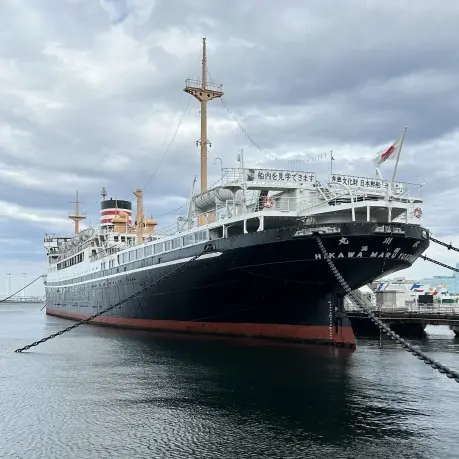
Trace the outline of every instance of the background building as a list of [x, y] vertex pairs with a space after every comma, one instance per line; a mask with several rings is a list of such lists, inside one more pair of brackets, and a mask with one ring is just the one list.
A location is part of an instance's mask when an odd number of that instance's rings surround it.
[[[458, 273], [454, 272], [453, 275], [447, 276], [434, 276], [430, 278], [424, 278], [419, 280], [418, 282], [424, 284], [428, 284], [432, 286], [442, 286], [450, 293], [459, 294], [459, 278]], [[459, 263], [456, 263], [456, 268], [459, 269]]]

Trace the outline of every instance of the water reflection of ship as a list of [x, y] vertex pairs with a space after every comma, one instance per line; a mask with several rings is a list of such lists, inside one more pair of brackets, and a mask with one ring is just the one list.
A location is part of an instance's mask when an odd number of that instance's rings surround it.
[[[184, 417], [193, 416], [193, 428], [210, 423], [227, 431], [226, 438], [236, 435], [242, 443], [236, 442], [231, 457], [246, 457], [240, 448], [252, 443], [251, 437], [257, 438], [255, 448], [262, 457], [329, 457], [323, 455], [323, 447], [346, 448], [347, 443], [371, 437], [375, 440], [388, 441], [388, 436], [405, 439], [405, 445], [395, 449], [399, 451], [416, 439], [416, 435], [405, 428], [403, 416], [398, 417], [396, 408], [379, 406], [375, 409], [372, 398], [361, 397], [369, 387], [361, 387], [367, 379], [359, 375], [359, 368], [350, 349], [290, 343], [278, 343], [259, 339], [186, 336], [134, 333], [113, 330], [107, 333], [120, 343], [123, 353], [123, 361], [130, 361], [134, 365], [142, 365], [142, 372], [130, 382], [140, 390], [141, 397], [132, 401], [156, 412], [160, 408]], [[274, 456], [268, 452], [277, 451], [279, 437], [285, 437], [292, 450], [282, 456]], [[205, 438], [201, 443], [219, 441]], [[258, 448], [266, 448], [266, 454], [261, 454]], [[362, 365], [361, 371], [365, 373], [366, 366]]]

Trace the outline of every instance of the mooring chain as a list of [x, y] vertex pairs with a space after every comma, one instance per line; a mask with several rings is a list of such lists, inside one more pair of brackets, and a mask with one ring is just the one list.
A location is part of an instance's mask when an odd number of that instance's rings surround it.
[[429, 239], [434, 242], [447, 248], [449, 249], [447, 250], [453, 250], [459, 252], [459, 248], [452, 246], [452, 243], [448, 244], [444, 242], [434, 238], [431, 235]]
[[345, 291], [354, 303], [361, 308], [370, 319], [374, 323], [378, 326], [380, 330], [384, 332], [392, 339], [399, 343], [402, 347], [422, 361], [443, 374], [459, 383], [459, 373], [452, 370], [436, 361], [417, 349], [412, 345], [393, 331], [389, 326], [384, 323], [367, 307], [361, 299], [354, 294], [349, 286], [337, 269], [331, 258], [329, 257], [320, 237], [321, 236], [315, 235], [316, 240], [324, 258], [328, 264], [331, 270]]
[[28, 284], [23, 287], [19, 290], [12, 294], [0, 300], [0, 303], [4, 302], [13, 297], [24, 290], [31, 285], [41, 278], [45, 277], [44, 275], [40, 275]]
[[424, 255], [420, 255], [420, 259], [421, 257], [423, 260], [431, 262], [438, 265], [456, 272], [459, 272], [459, 269], [448, 265], [433, 259], [428, 257]]
[[66, 328], [23, 347], [15, 350], [16, 354], [22, 352], [56, 337], [61, 335], [82, 325], [89, 322], [94, 319], [135, 298], [154, 286], [162, 282], [168, 278], [181, 272], [187, 268], [192, 263], [206, 253], [215, 251], [215, 247], [211, 244], [206, 244], [203, 251], [199, 254], [195, 256], [179, 267], [163, 276], [155, 281], [151, 282], [133, 294], [95, 314], [72, 325]]

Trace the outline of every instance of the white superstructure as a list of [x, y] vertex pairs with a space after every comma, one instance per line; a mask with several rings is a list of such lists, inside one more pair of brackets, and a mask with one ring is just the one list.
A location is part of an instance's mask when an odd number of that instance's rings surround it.
[[114, 268], [120, 268], [126, 263], [208, 240], [231, 237], [250, 232], [292, 225], [300, 218], [311, 224], [323, 225], [323, 231], [333, 231], [333, 223], [352, 222], [376, 222], [380, 224], [395, 222], [420, 224], [422, 217], [421, 202], [421, 186], [405, 183], [393, 183], [372, 178], [352, 177], [332, 173], [325, 183], [318, 182], [315, 173], [272, 169], [223, 169], [220, 183], [204, 193], [199, 193], [191, 198], [187, 216], [179, 217], [174, 225], [155, 230], [156, 224], [154, 220], [144, 218], [142, 196], [138, 196], [136, 220], [133, 225], [131, 215], [116, 207], [109, 217], [105, 213], [103, 223], [97, 228], [88, 228], [71, 237], [61, 237], [49, 234], [45, 236], [44, 244], [48, 255], [48, 282], [68, 280]]

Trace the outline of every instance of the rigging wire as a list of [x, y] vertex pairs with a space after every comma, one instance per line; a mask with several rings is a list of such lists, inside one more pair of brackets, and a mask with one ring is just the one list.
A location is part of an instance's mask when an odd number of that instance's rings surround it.
[[174, 133], [161, 158], [156, 168], [153, 173], [150, 177], [146, 184], [143, 188], [144, 191], [147, 186], [148, 186], [156, 175], [163, 162], [173, 143], [174, 142], [177, 135], [179, 129], [183, 121], [188, 110], [189, 106], [192, 97], [191, 94], [188, 98], [187, 102], [183, 111], [180, 117], [178, 124]]
[[44, 275], [40, 275], [28, 284], [23, 287], [19, 290], [12, 294], [7, 297], [0, 300], [0, 303], [2, 303], [6, 301], [24, 290], [28, 287], [34, 283], [39, 279], [44, 277]]
[[[247, 138], [252, 145], [260, 152], [264, 154], [269, 157], [267, 152], [253, 139], [239, 121], [223, 99], [221, 96], [220, 100], [223, 106], [228, 113], [230, 119], [234, 120], [240, 129]], [[368, 174], [363, 168], [353, 163], [353, 165], [356, 169], [362, 173]], [[349, 159], [344, 157], [344, 156], [334, 150], [333, 149], [333, 154], [339, 156], [349, 162]], [[210, 74], [207, 69], [208, 77], [212, 84], [214, 83]], [[322, 154], [310, 159], [318, 158], [328, 154]], [[234, 137], [236, 138], [234, 131], [233, 132]], [[297, 161], [301, 162], [304, 160], [299, 160]]]
[[[248, 133], [236, 117], [231, 111], [226, 103], [223, 98], [224, 97], [220, 97], [220, 101], [225, 109], [228, 113], [230, 119], [234, 120], [235, 122], [250, 142], [254, 145], [257, 150], [266, 154], [266, 153], [262, 147], [255, 141], [253, 139]], [[207, 74], [211, 83], [214, 84], [213, 80], [207, 68], [206, 70]], [[238, 144], [236, 138], [234, 131], [233, 132], [236, 144]]]
[[180, 210], [186, 208], [184, 207], [188, 207], [188, 204], [185, 204], [172, 210], [166, 212], [159, 215], [154, 215], [153, 218], [157, 219], [162, 217], [165, 216], [172, 214]]
[[[247, 138], [252, 145], [260, 152], [265, 154], [269, 158], [270, 154], [257, 143], [250, 135], [247, 131], [242, 125], [235, 115], [229, 108], [225, 101], [221, 96], [220, 101], [227, 112], [228, 112], [229, 118], [233, 120], [238, 126], [243, 133]], [[292, 163], [297, 163], [308, 162], [315, 159], [318, 159], [329, 154], [327, 153], [324, 153], [308, 159], [303, 159], [291, 160], [280, 158], [283, 162], [284, 161]], [[207, 68], [206, 70], [210, 81], [213, 85], [214, 84], [213, 80]], [[237, 145], [237, 141], [236, 139], [234, 131], [233, 133]]]
[[[174, 213], [189, 206], [189, 203], [187, 203], [183, 205], [174, 209], [163, 213], [159, 215], [154, 215], [153, 218], [158, 219], [164, 216], [166, 216]], [[207, 188], [210, 189], [217, 185], [222, 179], [220, 178]]]

